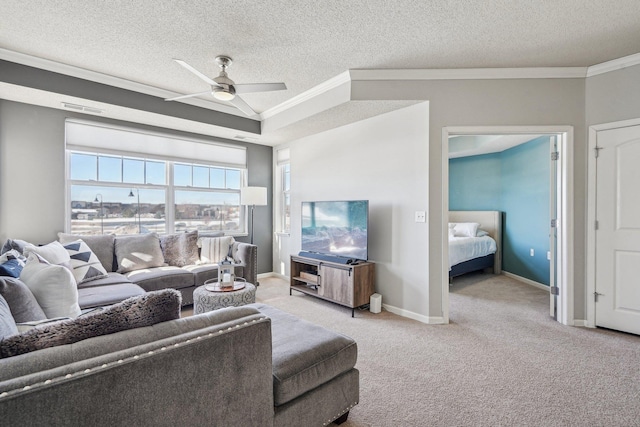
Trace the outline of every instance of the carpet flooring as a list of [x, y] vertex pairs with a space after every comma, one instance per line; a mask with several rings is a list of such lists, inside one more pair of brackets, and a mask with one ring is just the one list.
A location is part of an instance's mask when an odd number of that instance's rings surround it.
[[345, 427], [386, 426], [640, 426], [640, 337], [607, 330], [563, 326], [552, 320], [548, 313], [548, 293], [505, 276], [485, 274], [473, 274], [455, 279], [450, 294], [450, 325], [428, 325], [386, 312], [373, 314], [365, 310], [356, 310], [355, 318], [351, 318], [351, 310], [334, 304], [295, 292], [290, 296], [287, 282], [277, 278], [261, 279], [256, 301], [268, 304], [352, 337], [357, 341], [359, 353], [356, 367], [360, 370], [360, 403], [351, 412]]

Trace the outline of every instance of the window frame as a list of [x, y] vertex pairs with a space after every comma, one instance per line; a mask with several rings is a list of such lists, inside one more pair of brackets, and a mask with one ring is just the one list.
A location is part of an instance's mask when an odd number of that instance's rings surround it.
[[[162, 189], [165, 193], [165, 234], [176, 233], [176, 213], [175, 196], [177, 191], [195, 191], [213, 193], [226, 193], [237, 194], [239, 215], [238, 222], [238, 230], [222, 230], [226, 235], [237, 236], [248, 236], [247, 223], [247, 208], [240, 203], [240, 189], [247, 184], [247, 169], [199, 161], [195, 158], [191, 162], [183, 158], [168, 158], [131, 152], [102, 149], [75, 147], [65, 149], [65, 168], [66, 172], [65, 187], [65, 232], [71, 233], [72, 216], [71, 197], [71, 186], [100, 186], [121, 188], [125, 191], [131, 191], [132, 187], [140, 190], [147, 189]], [[93, 180], [85, 180], [71, 179], [71, 156], [75, 153], [96, 156], [96, 162], [100, 156], [121, 157], [121, 168], [124, 168], [124, 159], [139, 160], [155, 162], [164, 162], [165, 168], [165, 184], [147, 184], [146, 167], [145, 162], [144, 183], [136, 183], [124, 182], [124, 174], [121, 169], [121, 182]], [[225, 170], [225, 185], [227, 184], [226, 175], [228, 170], [238, 171], [240, 180], [238, 189], [212, 187], [209, 179], [209, 187], [180, 186], [174, 185], [174, 166], [177, 164], [192, 166], [192, 180], [193, 178], [193, 167], [198, 166]], [[98, 164], [96, 166], [96, 178], [99, 178]]]

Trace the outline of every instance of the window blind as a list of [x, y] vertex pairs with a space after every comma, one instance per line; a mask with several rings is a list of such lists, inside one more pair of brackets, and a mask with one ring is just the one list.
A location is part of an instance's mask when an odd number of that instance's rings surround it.
[[90, 151], [110, 153], [126, 153], [134, 156], [173, 161], [184, 161], [190, 163], [199, 162], [219, 166], [246, 169], [247, 165], [247, 159], [246, 148], [230, 145], [177, 137], [172, 135], [142, 131], [137, 129], [113, 126], [99, 123], [93, 123], [68, 119], [65, 123], [65, 132], [66, 148], [71, 150]]

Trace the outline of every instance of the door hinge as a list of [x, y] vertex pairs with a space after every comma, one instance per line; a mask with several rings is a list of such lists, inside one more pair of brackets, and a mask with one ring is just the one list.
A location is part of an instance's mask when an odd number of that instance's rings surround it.
[[595, 230], [598, 230], [599, 228], [599, 221], [596, 220], [594, 226]]
[[597, 302], [598, 302], [599, 296], [604, 294], [598, 293], [597, 291], [593, 293], [594, 297], [594, 301]]
[[599, 151], [603, 149], [603, 147], [596, 146], [594, 149], [595, 153], [595, 157], [598, 158], [599, 156]]
[[554, 161], [558, 160], [560, 155], [558, 151], [556, 151], [551, 153], [551, 160]]
[[556, 228], [557, 226], [557, 219], [551, 219], [550, 225], [552, 228]]
[[559, 287], [555, 286], [551, 286], [550, 289], [551, 296], [552, 295], [559, 295]]

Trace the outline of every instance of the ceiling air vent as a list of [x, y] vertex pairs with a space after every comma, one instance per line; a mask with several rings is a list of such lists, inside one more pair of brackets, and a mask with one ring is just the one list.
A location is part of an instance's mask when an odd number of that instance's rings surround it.
[[91, 107], [75, 104], [68, 103], [66, 102], [62, 102], [61, 104], [63, 108], [87, 113], [97, 114], [101, 114], [105, 111], [103, 110]]

